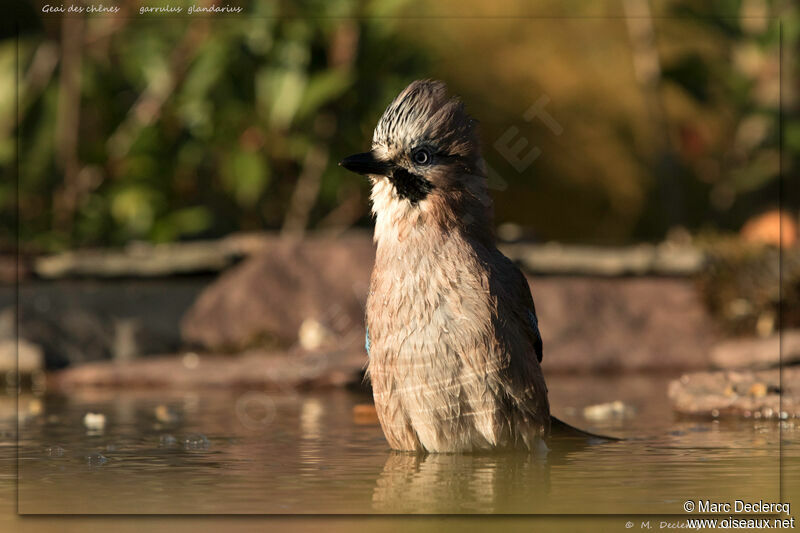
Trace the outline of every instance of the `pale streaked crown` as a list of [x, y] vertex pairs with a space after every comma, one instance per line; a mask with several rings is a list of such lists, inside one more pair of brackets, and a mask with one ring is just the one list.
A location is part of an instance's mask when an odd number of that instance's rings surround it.
[[479, 157], [478, 141], [475, 131], [476, 121], [465, 112], [464, 105], [457, 98], [448, 98], [446, 85], [442, 82], [433, 80], [419, 80], [413, 82], [396, 97], [383, 114], [374, 131], [372, 146], [374, 151], [383, 157], [397, 158], [420, 146], [426, 146], [434, 153], [441, 156], [460, 157], [472, 163]]

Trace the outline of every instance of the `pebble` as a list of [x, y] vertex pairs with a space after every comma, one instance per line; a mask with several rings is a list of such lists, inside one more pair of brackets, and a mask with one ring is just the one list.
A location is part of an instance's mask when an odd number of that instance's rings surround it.
[[85, 458], [88, 466], [101, 466], [107, 463], [108, 459], [102, 454], [97, 452], [87, 454]]
[[208, 449], [210, 445], [210, 441], [205, 435], [199, 434], [192, 434], [184, 437], [183, 441], [183, 445], [184, 449], [191, 450], [203, 450]]
[[28, 414], [31, 416], [38, 416], [42, 414], [44, 409], [41, 400], [37, 399], [32, 399], [28, 404]]
[[311, 318], [307, 318], [302, 323], [298, 331], [298, 339], [303, 349], [310, 351], [319, 349], [327, 343], [331, 342], [335, 336], [334, 332], [329, 328], [318, 320]]
[[182, 363], [185, 368], [192, 370], [196, 369], [199, 365], [200, 361], [199, 355], [193, 352], [187, 352], [182, 359]]
[[154, 410], [154, 414], [156, 419], [160, 422], [165, 424], [174, 423], [179, 420], [179, 416], [177, 412], [165, 405], [162, 404], [157, 406]]
[[58, 458], [63, 457], [66, 451], [63, 447], [56, 445], [55, 446], [51, 446], [46, 449], [46, 452], [49, 457]]
[[604, 420], [612, 418], [623, 418], [632, 417], [637, 410], [633, 407], [628, 405], [617, 399], [616, 401], [588, 406], [583, 409], [583, 417], [590, 420]]
[[768, 390], [766, 384], [758, 382], [751, 385], [748, 391], [748, 395], [755, 397], [763, 397], [767, 395]]
[[173, 435], [169, 434], [164, 434], [160, 436], [159, 442], [159, 446], [164, 447], [171, 447], [177, 445], [177, 439]]
[[106, 421], [105, 415], [98, 413], [90, 413], [86, 413], [83, 419], [83, 423], [86, 428], [90, 430], [96, 431], [100, 431], [104, 429]]

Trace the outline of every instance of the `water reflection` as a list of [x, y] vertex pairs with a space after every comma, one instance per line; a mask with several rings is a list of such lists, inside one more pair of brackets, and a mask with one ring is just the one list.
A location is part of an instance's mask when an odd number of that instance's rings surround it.
[[544, 458], [522, 453], [482, 454], [436, 454], [424, 455], [390, 452], [372, 495], [373, 509], [378, 512], [395, 513], [485, 513], [508, 512], [512, 509], [517, 491], [523, 490], [526, 498], [533, 501], [546, 500], [549, 486], [550, 474], [549, 462]]

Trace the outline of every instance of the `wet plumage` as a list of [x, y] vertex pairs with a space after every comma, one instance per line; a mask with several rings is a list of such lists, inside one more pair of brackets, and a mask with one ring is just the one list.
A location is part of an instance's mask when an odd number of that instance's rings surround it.
[[547, 391], [541, 369], [542, 345], [535, 309], [527, 282], [518, 268], [498, 251], [492, 229], [492, 210], [474, 120], [467, 114], [462, 103], [447, 96], [444, 83], [426, 80], [412, 83], [388, 107], [375, 129], [371, 152], [346, 158], [341, 165], [370, 177], [377, 249], [367, 304], [367, 332], [368, 370], [380, 421], [389, 444], [396, 450], [456, 452], [512, 447], [534, 449], [549, 430], [549, 409]]

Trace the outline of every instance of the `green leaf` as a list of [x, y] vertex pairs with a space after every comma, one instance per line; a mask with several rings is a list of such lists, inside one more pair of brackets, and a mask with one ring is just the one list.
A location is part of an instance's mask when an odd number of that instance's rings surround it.
[[784, 140], [785, 138], [785, 146], [789, 152], [797, 154], [800, 153], [800, 121], [793, 121], [787, 120], [785, 127]]
[[302, 119], [314, 113], [327, 103], [343, 95], [352, 85], [354, 77], [342, 70], [329, 70], [315, 75], [310, 79], [297, 110], [296, 117]]
[[269, 181], [269, 169], [260, 153], [242, 150], [236, 150], [225, 163], [225, 170], [223, 174], [226, 190], [231, 193], [238, 204], [243, 207], [253, 207], [258, 201]]
[[151, 228], [155, 218], [155, 211], [157, 200], [157, 194], [149, 188], [138, 186], [130, 186], [122, 189], [113, 196], [111, 203], [111, 213], [114, 220], [130, 233], [136, 236], [145, 235]]
[[152, 239], [157, 242], [165, 242], [172, 241], [184, 236], [194, 235], [206, 230], [212, 225], [212, 216], [210, 212], [206, 207], [200, 206], [194, 206], [177, 210], [158, 220], [154, 225], [152, 232]]
[[779, 165], [780, 153], [775, 149], [763, 149], [756, 152], [751, 161], [745, 166], [731, 171], [730, 177], [733, 186], [738, 193], [750, 192], [762, 187], [767, 183], [779, 176]]

